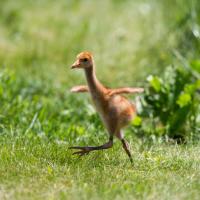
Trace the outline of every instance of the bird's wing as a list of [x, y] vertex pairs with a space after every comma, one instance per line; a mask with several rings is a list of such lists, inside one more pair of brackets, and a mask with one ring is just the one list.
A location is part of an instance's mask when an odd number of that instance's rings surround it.
[[84, 85], [78, 85], [80, 86], [75, 86], [70, 89], [70, 91], [75, 93], [82, 92], [89, 92], [88, 86]]
[[136, 93], [140, 93], [144, 92], [144, 88], [137, 88], [127, 87], [123, 87], [125, 88], [110, 89], [109, 93], [110, 95], [119, 94], [123, 94]]

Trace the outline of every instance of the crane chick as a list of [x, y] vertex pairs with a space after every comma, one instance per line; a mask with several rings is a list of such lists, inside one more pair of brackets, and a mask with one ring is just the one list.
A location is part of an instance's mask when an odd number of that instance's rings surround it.
[[131, 162], [133, 161], [131, 155], [128, 143], [124, 138], [123, 134], [122, 129], [130, 123], [133, 119], [136, 113], [136, 106], [129, 101], [123, 96], [120, 94], [136, 93], [140, 93], [145, 90], [142, 88], [137, 88], [127, 87], [114, 89], [106, 88], [96, 77], [94, 60], [92, 54], [89, 52], [82, 52], [77, 55], [77, 59], [71, 68], [74, 69], [82, 69], [84, 70], [87, 82], [87, 85], [82, 85], [76, 86], [71, 89], [71, 92], [89, 92], [93, 101], [96, 110], [99, 114], [103, 123], [107, 130], [109, 135], [109, 139], [107, 143], [99, 146], [87, 146], [83, 147], [79, 146], [70, 147], [70, 149], [75, 149], [79, 150], [73, 153], [81, 156], [87, 154], [92, 151], [97, 150], [107, 149], [113, 147], [113, 137], [116, 136], [122, 143], [122, 145], [129, 158]]

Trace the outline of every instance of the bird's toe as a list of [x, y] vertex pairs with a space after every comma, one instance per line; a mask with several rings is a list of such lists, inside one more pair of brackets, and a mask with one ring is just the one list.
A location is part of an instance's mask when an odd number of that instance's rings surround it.
[[89, 151], [83, 150], [75, 152], [71, 155], [77, 155], [81, 156], [89, 154]]

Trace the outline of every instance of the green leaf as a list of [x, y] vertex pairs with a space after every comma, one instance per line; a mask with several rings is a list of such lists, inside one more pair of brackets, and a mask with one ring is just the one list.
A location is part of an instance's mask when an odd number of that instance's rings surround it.
[[197, 89], [200, 89], [200, 79], [196, 81], [196, 85]]
[[136, 116], [133, 120], [132, 124], [135, 126], [141, 126], [142, 122], [142, 118], [138, 116]]
[[161, 79], [156, 76], [154, 76], [150, 75], [147, 79], [150, 83], [151, 87], [157, 92], [159, 92], [161, 89], [161, 81], [162, 83]]
[[189, 84], [185, 85], [184, 91], [187, 93], [191, 94], [191, 95], [196, 91], [197, 87], [197, 83], [193, 83], [195, 84]]
[[195, 70], [200, 73], [200, 60], [194, 60], [191, 62], [191, 66], [193, 70]]
[[190, 104], [191, 102], [191, 95], [187, 93], [181, 93], [183, 94], [179, 95], [178, 100], [176, 102], [181, 108]]

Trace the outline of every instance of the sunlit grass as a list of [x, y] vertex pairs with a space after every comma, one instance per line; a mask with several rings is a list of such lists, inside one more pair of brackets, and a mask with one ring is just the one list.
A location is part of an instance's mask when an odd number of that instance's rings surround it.
[[199, 180], [199, 146], [190, 146], [158, 145], [154, 145], [141, 151], [138, 142], [131, 143], [134, 156], [134, 164], [132, 167], [118, 142], [113, 149], [103, 152], [96, 152], [79, 159], [71, 156], [71, 152], [67, 150], [68, 145], [64, 143], [49, 142], [39, 139], [28, 140], [22, 136], [15, 139], [9, 138], [0, 141], [3, 147], [0, 152], [1, 157], [0, 161], [1, 167], [1, 199], [85, 199], [111, 199], [115, 198], [124, 199], [198, 199], [200, 183]]

